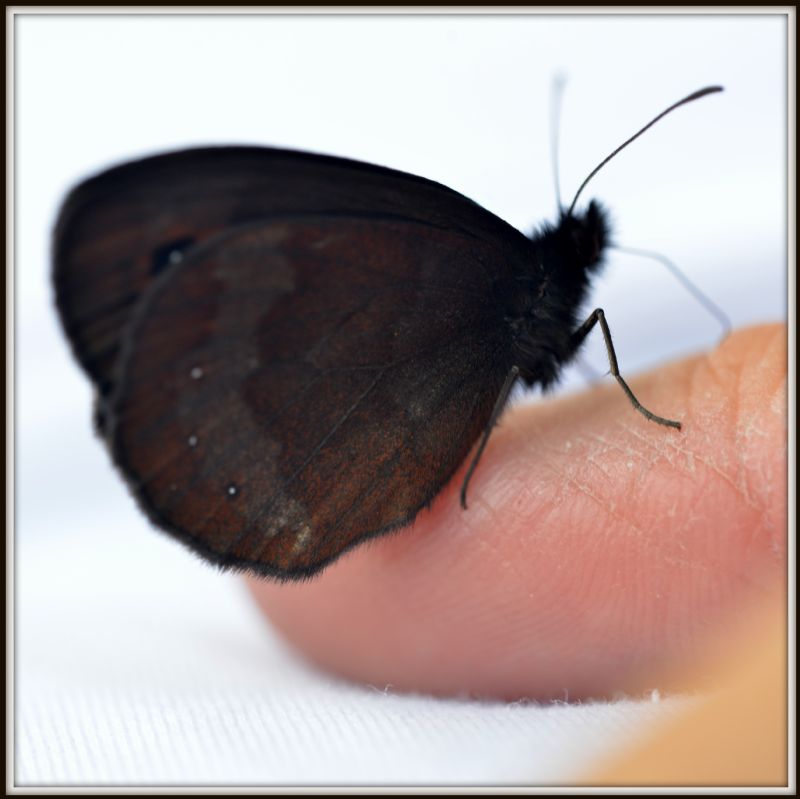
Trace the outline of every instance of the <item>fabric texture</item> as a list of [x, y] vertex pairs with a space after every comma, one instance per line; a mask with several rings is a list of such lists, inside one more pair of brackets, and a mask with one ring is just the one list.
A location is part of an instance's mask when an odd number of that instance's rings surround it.
[[211, 570], [177, 545], [141, 526], [128, 530], [61, 530], [59, 534], [23, 539], [17, 549], [15, 785], [231, 785], [511, 785], [569, 784], [683, 707], [688, 700], [651, 698], [603, 703], [500, 703], [397, 694], [388, 686], [357, 685], [335, 679], [308, 665], [275, 635], [253, 605], [239, 577]]

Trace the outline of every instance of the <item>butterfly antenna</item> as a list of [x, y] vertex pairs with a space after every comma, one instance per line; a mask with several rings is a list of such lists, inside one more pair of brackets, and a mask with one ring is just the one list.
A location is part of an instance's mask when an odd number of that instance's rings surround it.
[[551, 159], [557, 207], [557, 213], [561, 214], [562, 208], [560, 189], [559, 166], [559, 149], [561, 106], [566, 83], [566, 77], [564, 73], [557, 73], [553, 80], [551, 95], [551, 113], [550, 117], [551, 127]]
[[659, 114], [632, 136], [624, 142], [595, 167], [579, 187], [567, 212], [567, 217], [571, 216], [579, 196], [587, 184], [600, 170], [604, 166], [622, 150], [630, 144], [661, 119], [679, 107], [713, 93], [724, 91], [722, 86], [709, 86], [694, 92], [670, 106]]

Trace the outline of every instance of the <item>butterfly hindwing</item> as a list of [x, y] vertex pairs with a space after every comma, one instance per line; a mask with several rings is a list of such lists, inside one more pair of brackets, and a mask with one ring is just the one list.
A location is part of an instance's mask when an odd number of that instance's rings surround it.
[[506, 269], [503, 247], [456, 230], [408, 220], [332, 216], [285, 216], [222, 233], [188, 252], [184, 261], [168, 269], [145, 293], [124, 336], [116, 387], [109, 403], [109, 436], [115, 459], [150, 518], [219, 564], [250, 568], [265, 574], [294, 577], [312, 573], [359, 541], [408, 523], [450, 479], [486, 425], [509, 366], [507, 330], [492, 299], [492, 281]]

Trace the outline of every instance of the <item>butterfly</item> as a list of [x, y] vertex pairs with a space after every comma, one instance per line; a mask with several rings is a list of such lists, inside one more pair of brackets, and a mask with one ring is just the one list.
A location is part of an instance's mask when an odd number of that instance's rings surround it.
[[[613, 373], [639, 411], [660, 425], [680, 426], [641, 407], [620, 376], [607, 324], [600, 308], [582, 322], [577, 316], [611, 239], [607, 211], [594, 199], [580, 212], [575, 204], [592, 171], [570, 206], [530, 238], [454, 190], [427, 179], [353, 160], [280, 149], [249, 147], [208, 147], [161, 154], [114, 167], [77, 185], [63, 202], [53, 236], [53, 276], [58, 314], [76, 358], [95, 386], [95, 425], [137, 501], [152, 522], [213, 563], [286, 580], [309, 577], [359, 543], [409, 524], [432, 501], [476, 448], [460, 493], [465, 508], [468, 482], [514, 384], [550, 386], [597, 323], [604, 333]], [[709, 86], [672, 105], [614, 152], [611, 157], [673, 108], [721, 89]]]

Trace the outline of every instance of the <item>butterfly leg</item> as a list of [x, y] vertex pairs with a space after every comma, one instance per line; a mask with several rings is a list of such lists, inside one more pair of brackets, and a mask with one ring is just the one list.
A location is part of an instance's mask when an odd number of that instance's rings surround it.
[[491, 415], [483, 434], [482, 438], [463, 480], [460, 497], [462, 509], [467, 510], [466, 495], [468, 484], [476, 468], [487, 443], [492, 430], [496, 424], [520, 371], [518, 366], [513, 366], [509, 372], [500, 391]]
[[577, 349], [595, 325], [599, 323], [603, 334], [611, 373], [620, 385], [637, 411], [641, 413], [649, 420], [665, 426], [681, 429], [681, 422], [671, 420], [655, 415], [643, 406], [635, 396], [619, 372], [617, 360], [611, 337], [610, 331], [602, 309], [598, 308], [594, 310], [584, 323], [576, 330], [572, 337], [573, 351]]

